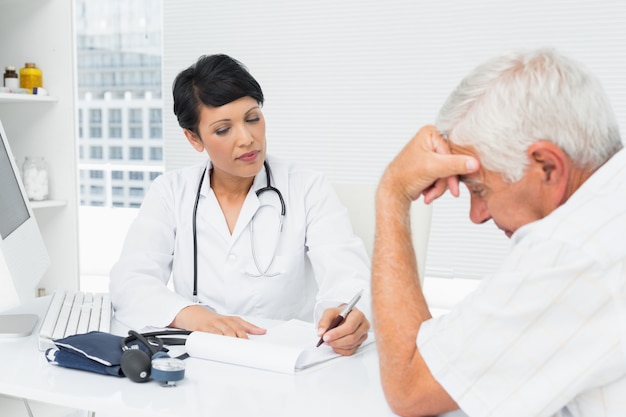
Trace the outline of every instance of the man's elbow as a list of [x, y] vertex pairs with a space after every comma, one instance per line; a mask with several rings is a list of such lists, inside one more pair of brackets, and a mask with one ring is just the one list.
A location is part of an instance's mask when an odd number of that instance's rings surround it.
[[383, 388], [387, 402], [393, 412], [398, 415], [404, 417], [412, 417], [429, 415], [423, 412], [425, 408], [424, 405], [425, 398], [421, 398], [422, 396], [407, 382], [395, 381], [397, 382], [385, 384], [383, 381]]
[[426, 381], [416, 381], [413, 379], [400, 378], [397, 374], [394, 380], [382, 381], [383, 389], [387, 402], [393, 412], [399, 416], [406, 417], [431, 416], [454, 410], [458, 408], [456, 404], [442, 388], [437, 384], [430, 384]]

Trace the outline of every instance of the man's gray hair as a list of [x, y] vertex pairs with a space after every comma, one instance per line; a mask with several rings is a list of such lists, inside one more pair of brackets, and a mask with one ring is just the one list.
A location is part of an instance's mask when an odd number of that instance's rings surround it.
[[580, 64], [557, 53], [552, 49], [537, 50], [513, 52], [490, 60], [478, 67], [465, 78], [448, 98], [439, 113], [436, 123], [437, 129], [454, 143], [463, 146], [472, 146], [477, 152], [482, 164], [486, 169], [502, 173], [505, 180], [515, 182], [522, 178], [528, 162], [526, 152], [530, 145], [538, 141], [549, 141], [560, 147], [579, 167], [594, 171], [622, 147], [618, 126], [609, 100], [597, 78]]

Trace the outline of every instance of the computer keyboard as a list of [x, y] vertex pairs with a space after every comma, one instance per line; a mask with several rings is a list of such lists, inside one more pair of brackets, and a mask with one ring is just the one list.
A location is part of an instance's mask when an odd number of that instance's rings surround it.
[[54, 346], [53, 340], [76, 334], [81, 334], [96, 331], [110, 332], [112, 309], [109, 294], [103, 293], [75, 292], [59, 289], [54, 292], [48, 308], [39, 331], [39, 350], [43, 351]]

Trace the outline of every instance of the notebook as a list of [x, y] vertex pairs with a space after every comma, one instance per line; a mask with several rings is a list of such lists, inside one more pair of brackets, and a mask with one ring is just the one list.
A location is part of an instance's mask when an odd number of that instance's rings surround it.
[[[192, 357], [283, 373], [293, 374], [315, 366], [342, 357], [333, 351], [331, 347], [326, 344], [316, 347], [319, 338], [315, 326], [311, 323], [293, 319], [268, 328], [266, 335], [249, 335], [249, 339], [243, 339], [201, 332], [194, 332], [188, 336], [185, 346], [188, 354]], [[374, 336], [371, 331], [367, 339], [359, 348], [358, 353], [374, 343]]]

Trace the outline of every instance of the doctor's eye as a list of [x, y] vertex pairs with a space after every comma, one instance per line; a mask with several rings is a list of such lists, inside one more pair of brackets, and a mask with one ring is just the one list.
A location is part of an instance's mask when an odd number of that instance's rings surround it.
[[255, 115], [256, 116], [251, 116], [246, 119], [246, 122], [251, 123], [255, 123], [260, 121], [260, 117]]
[[215, 129], [215, 134], [219, 136], [221, 136], [227, 134], [230, 129], [229, 127], [223, 127], [225, 128], [220, 128], [216, 130]]

